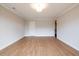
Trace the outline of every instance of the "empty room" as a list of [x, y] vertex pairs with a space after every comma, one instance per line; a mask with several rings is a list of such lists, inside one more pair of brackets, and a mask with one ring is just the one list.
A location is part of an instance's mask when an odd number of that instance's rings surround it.
[[79, 56], [79, 4], [77, 3], [0, 3], [0, 56]]

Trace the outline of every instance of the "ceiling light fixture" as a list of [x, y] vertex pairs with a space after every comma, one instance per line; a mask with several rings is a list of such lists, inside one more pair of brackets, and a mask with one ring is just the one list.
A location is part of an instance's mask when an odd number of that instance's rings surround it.
[[48, 4], [46, 3], [33, 3], [32, 2], [31, 7], [37, 11], [37, 12], [41, 12], [46, 8]]

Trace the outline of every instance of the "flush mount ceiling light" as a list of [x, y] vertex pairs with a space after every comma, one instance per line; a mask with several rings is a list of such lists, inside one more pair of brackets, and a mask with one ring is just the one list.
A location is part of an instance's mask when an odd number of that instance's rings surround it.
[[46, 3], [33, 3], [31, 4], [30, 4], [32, 8], [36, 10], [37, 12], [41, 12], [46, 8], [48, 4]]

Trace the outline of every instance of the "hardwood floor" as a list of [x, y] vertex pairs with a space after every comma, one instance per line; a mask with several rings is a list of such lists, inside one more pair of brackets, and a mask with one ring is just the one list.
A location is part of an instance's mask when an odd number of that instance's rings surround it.
[[6, 48], [1, 51], [0, 50], [0, 55], [3, 56], [79, 56], [79, 52], [74, 49], [63, 43], [57, 39], [56, 39], [53, 37], [28, 37], [24, 38], [15, 43], [10, 46]]

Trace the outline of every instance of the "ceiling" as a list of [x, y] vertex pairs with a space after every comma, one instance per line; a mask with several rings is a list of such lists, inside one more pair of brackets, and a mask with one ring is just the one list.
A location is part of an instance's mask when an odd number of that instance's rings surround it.
[[64, 11], [68, 10], [68, 8], [70, 8], [76, 4], [68, 3], [49, 3], [47, 8], [41, 12], [39, 13], [35, 11], [35, 10], [30, 7], [30, 3], [5, 3], [0, 5], [2, 5], [2, 6], [10, 10], [17, 15], [26, 20], [49, 20], [53, 18], [54, 17], [61, 15]]

